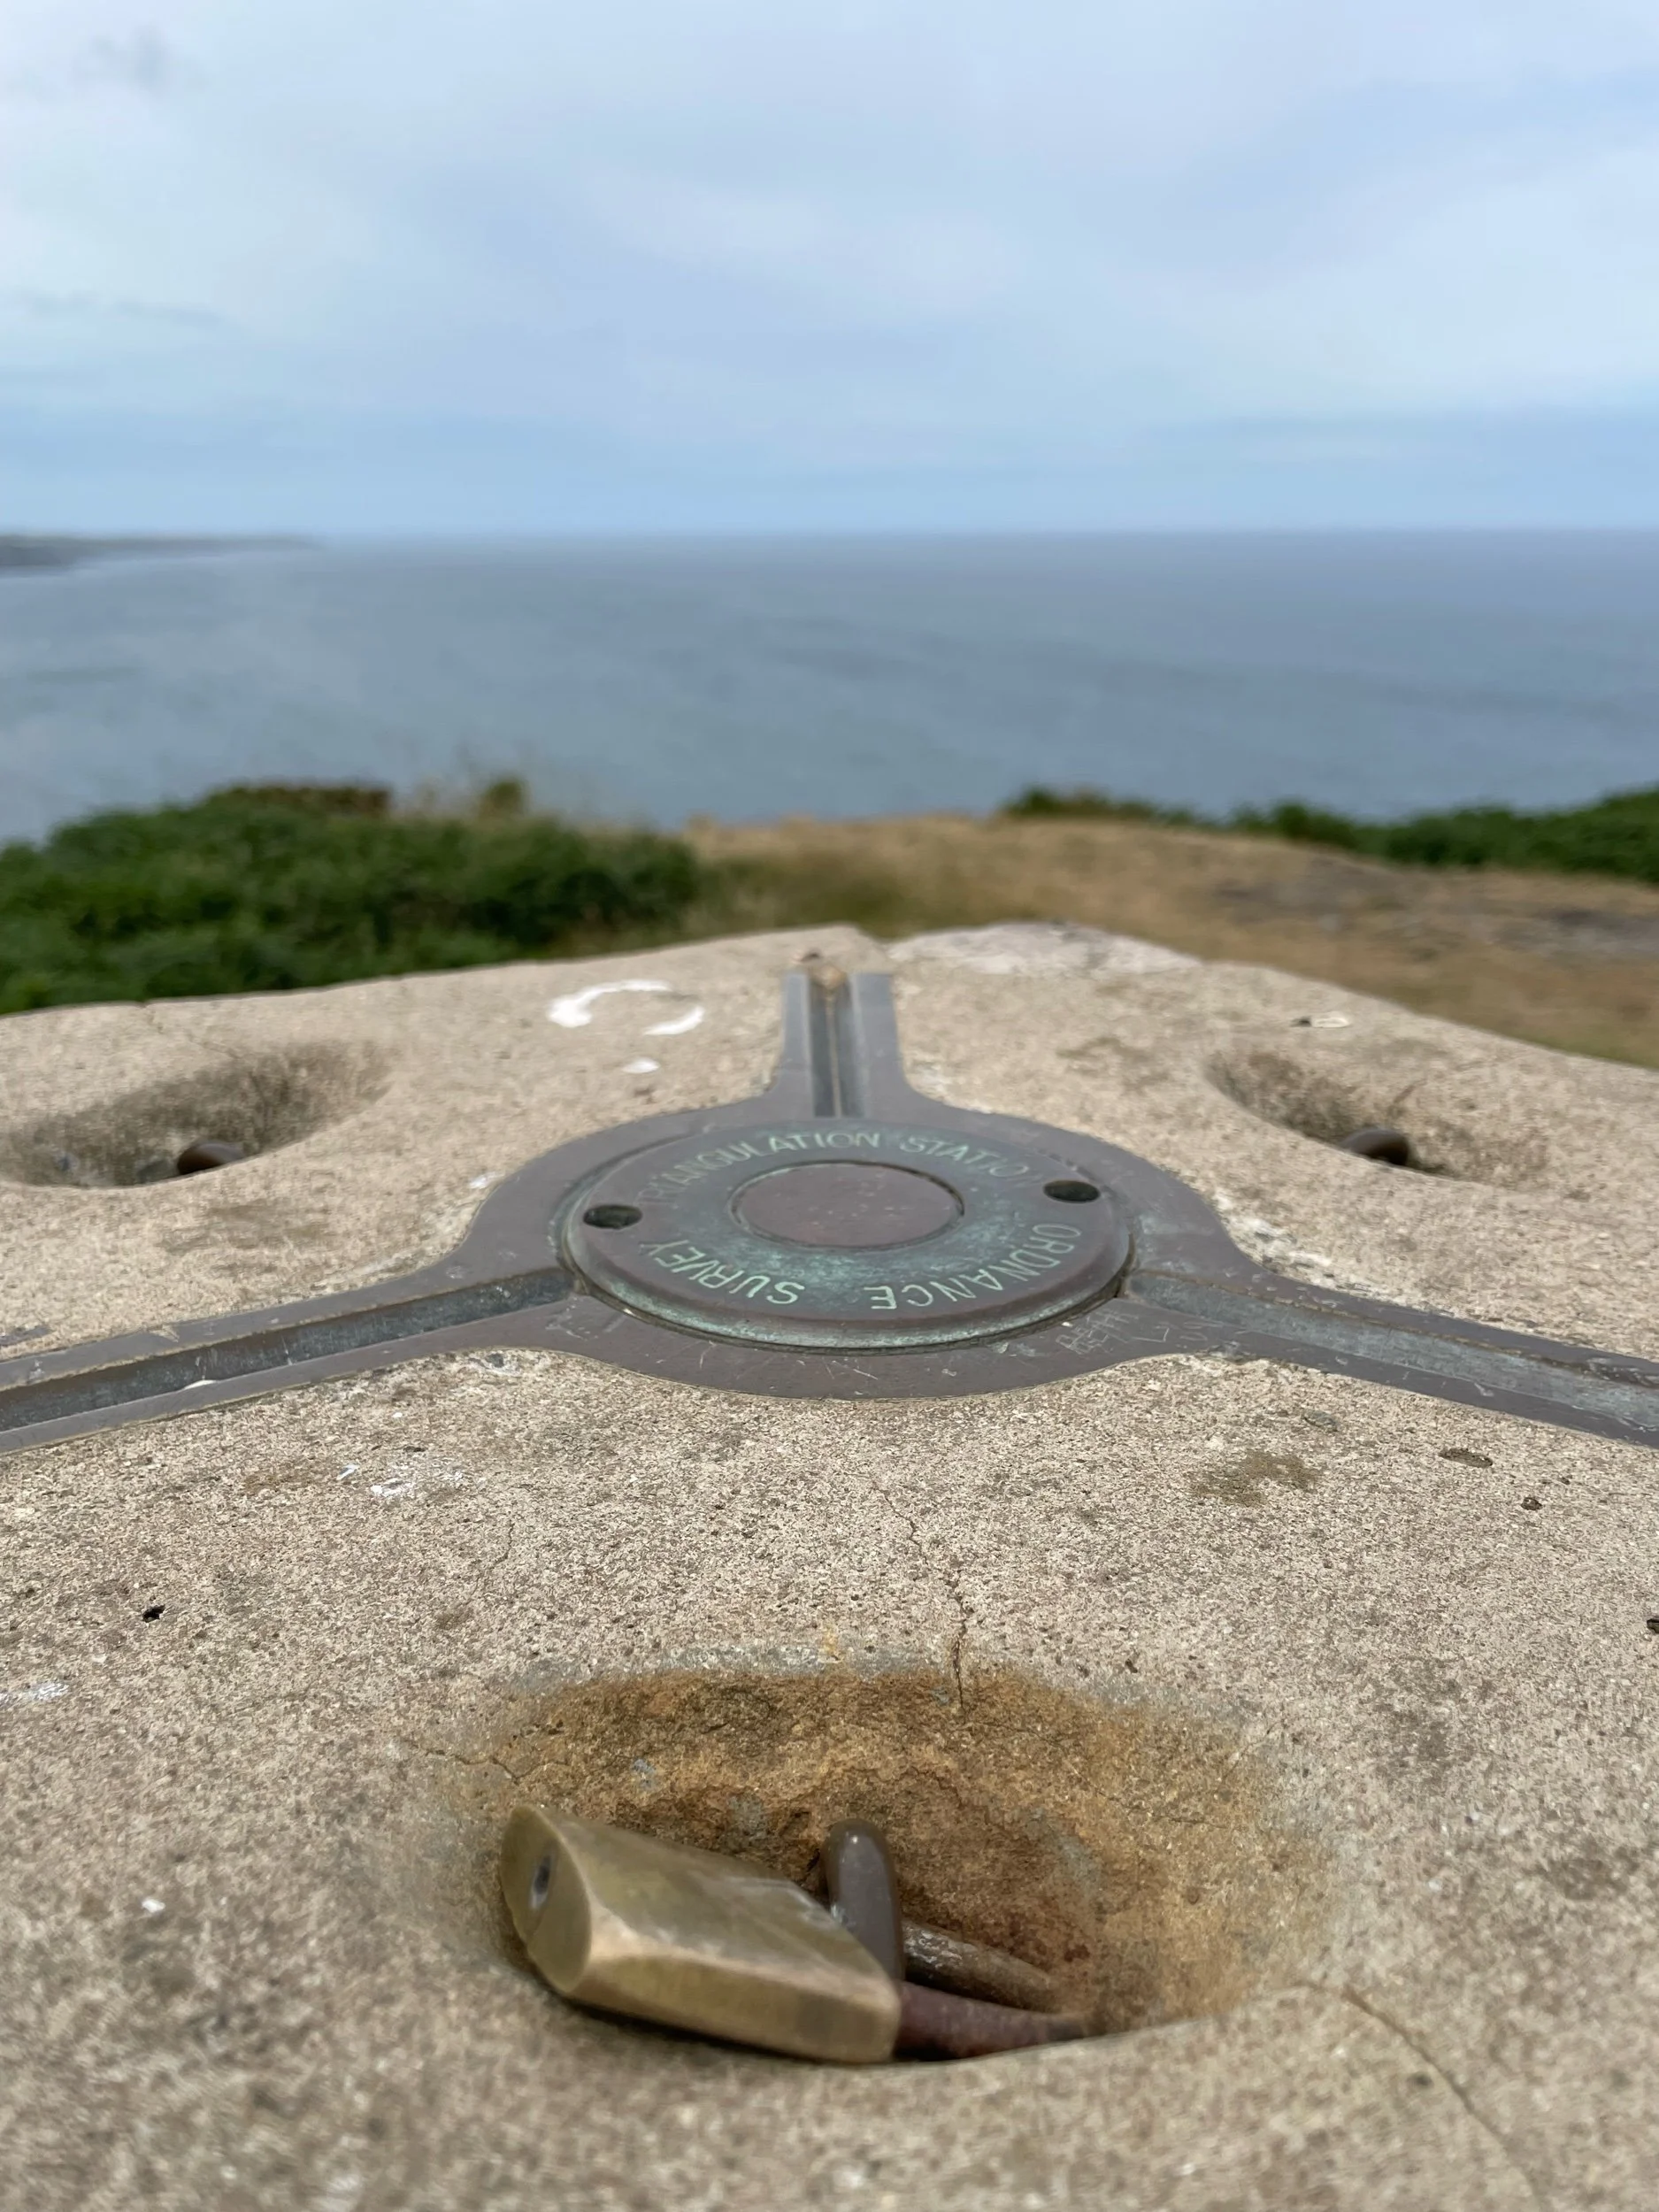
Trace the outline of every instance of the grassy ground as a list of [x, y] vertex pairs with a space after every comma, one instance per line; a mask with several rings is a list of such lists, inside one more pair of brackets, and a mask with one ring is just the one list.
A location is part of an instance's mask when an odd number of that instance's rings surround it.
[[1659, 884], [1659, 786], [1618, 793], [1577, 808], [1523, 812], [1504, 806], [1482, 805], [1425, 813], [1383, 822], [1363, 821], [1292, 801], [1264, 810], [1245, 808], [1222, 820], [1084, 789], [1064, 794], [1033, 786], [1001, 810], [1014, 818], [1117, 820], [1239, 833], [1320, 846], [1411, 864], [1593, 873]]
[[1263, 963], [1374, 993], [1427, 1011], [1555, 1046], [1659, 1066], [1659, 885], [1644, 879], [1654, 794], [1640, 794], [1568, 817], [1500, 818], [1485, 848], [1476, 816], [1459, 818], [1459, 849], [1496, 856], [1540, 838], [1560, 871], [1581, 870], [1610, 835], [1627, 873], [1523, 872], [1501, 867], [1407, 864], [1295, 834], [1187, 824], [1088, 795], [1014, 807], [987, 819], [946, 815], [852, 823], [792, 821], [751, 828], [699, 824], [684, 839], [583, 827], [526, 812], [522, 790], [503, 783], [462, 808], [396, 810], [379, 789], [240, 789], [184, 806], [94, 817], [35, 845], [0, 849], [0, 1013], [65, 1003], [300, 987], [378, 975], [670, 942], [747, 930], [849, 920], [884, 938], [1005, 919], [1070, 919], [1139, 935], [1208, 957]]
[[757, 927], [846, 919], [886, 936], [1011, 918], [1067, 919], [1134, 934], [1209, 958], [1262, 963], [1379, 995], [1427, 1012], [1559, 1048], [1659, 1066], [1659, 887], [1592, 875], [1404, 865], [1265, 836], [1172, 827], [1148, 820], [1005, 815], [985, 819], [944, 815], [847, 824], [798, 820], [757, 827], [695, 826], [692, 841], [703, 856], [737, 876], [721, 897], [727, 924]]

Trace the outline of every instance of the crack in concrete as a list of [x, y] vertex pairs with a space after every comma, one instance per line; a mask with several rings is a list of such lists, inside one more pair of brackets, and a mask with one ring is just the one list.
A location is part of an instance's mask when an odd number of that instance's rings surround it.
[[503, 1549], [494, 1559], [475, 1567], [472, 1580], [474, 1590], [481, 1595], [486, 1584], [490, 1581], [511, 1555], [516, 1540], [516, 1532], [510, 1527]]
[[[965, 1709], [964, 1666], [965, 1647], [972, 1615], [961, 1591], [961, 1561], [951, 1560], [944, 1576], [944, 1591], [957, 1617], [957, 1625], [948, 1647], [948, 1663], [955, 1686], [958, 1709]], [[924, 1571], [931, 1571], [931, 1564], [915, 1515], [902, 1507], [900, 1512]]]
[[1333, 1994], [1381, 2026], [1407, 2046], [1444, 2084], [1476, 2126], [1496, 2146], [1505, 2161], [1523, 2184], [1532, 2203], [1542, 2209], [1547, 2202], [1535, 2180], [1498, 2127], [1481, 2112], [1469, 2092], [1421, 2039], [1373, 2000], [1348, 1985], [1329, 1985], [1311, 1982], [1297, 1985], [1325, 1995]]
[[949, 1664], [956, 1687], [958, 1709], [965, 1709], [964, 1664], [972, 1613], [962, 1593], [960, 1564], [953, 1562], [946, 1580], [946, 1591], [958, 1615], [958, 1626], [949, 1646]]
[[495, 1757], [488, 1755], [472, 1756], [453, 1748], [430, 1743], [413, 1736], [401, 1736], [394, 1740], [418, 1753], [471, 1770], [493, 1768], [516, 1787], [522, 1786], [524, 1777]]

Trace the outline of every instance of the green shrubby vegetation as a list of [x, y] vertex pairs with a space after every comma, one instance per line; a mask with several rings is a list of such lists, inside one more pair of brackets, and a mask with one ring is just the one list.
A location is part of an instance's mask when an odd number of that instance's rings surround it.
[[[506, 780], [460, 807], [398, 809], [379, 787], [238, 786], [191, 804], [104, 813], [59, 829], [40, 844], [0, 848], [0, 1014], [62, 1004], [313, 987], [365, 978], [641, 945], [716, 932], [849, 920], [885, 935], [945, 924], [946, 893], [922, 894], [905, 865], [857, 868], [826, 851], [707, 857], [685, 839], [640, 831], [594, 829], [527, 810], [522, 786]], [[1218, 820], [1096, 793], [1030, 789], [1002, 810], [1004, 817], [1097, 818], [1281, 838], [1423, 864], [1586, 871], [1659, 883], [1659, 789], [1626, 794], [1578, 810], [1528, 814], [1483, 807], [1370, 825], [1294, 803]]]
[[1418, 815], [1387, 823], [1363, 822], [1291, 801], [1266, 810], [1242, 809], [1224, 821], [1085, 790], [1060, 793], [1033, 786], [1002, 810], [1008, 817], [1100, 818], [1228, 831], [1346, 849], [1395, 862], [1435, 866], [1499, 866], [1521, 870], [1599, 873], [1659, 883], [1659, 787], [1615, 795], [1586, 807], [1525, 813], [1500, 806], [1472, 807]]
[[0, 848], [0, 1013], [68, 1003], [308, 987], [381, 975], [497, 963], [588, 944], [672, 934], [704, 887], [709, 872], [683, 841], [641, 832], [595, 831], [523, 811], [521, 792], [511, 783], [492, 787], [466, 814], [394, 813], [386, 793], [371, 787], [237, 787], [188, 805], [104, 813], [59, 829], [41, 844]]

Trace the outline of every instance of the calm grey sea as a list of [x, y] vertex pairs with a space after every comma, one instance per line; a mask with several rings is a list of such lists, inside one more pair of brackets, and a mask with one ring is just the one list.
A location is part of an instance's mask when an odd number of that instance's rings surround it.
[[674, 824], [700, 810], [732, 819], [991, 806], [1034, 780], [1218, 810], [1293, 795], [1370, 817], [1480, 798], [1550, 805], [1659, 780], [1659, 535], [1247, 537], [357, 547], [98, 562], [66, 572], [0, 575], [0, 835], [31, 835], [94, 808], [183, 797], [244, 779], [373, 779], [407, 790], [523, 773], [540, 799], [588, 814]]

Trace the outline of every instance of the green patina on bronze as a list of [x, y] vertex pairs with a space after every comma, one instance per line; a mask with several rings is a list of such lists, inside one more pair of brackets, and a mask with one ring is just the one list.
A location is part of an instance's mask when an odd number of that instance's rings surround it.
[[1130, 1256], [1130, 1232], [1122, 1205], [1065, 1157], [1005, 1140], [905, 1123], [819, 1117], [671, 1142], [623, 1160], [579, 1195], [564, 1219], [564, 1250], [581, 1278], [628, 1309], [699, 1332], [767, 1344], [864, 1349], [962, 1342], [1051, 1319], [1109, 1293]]

